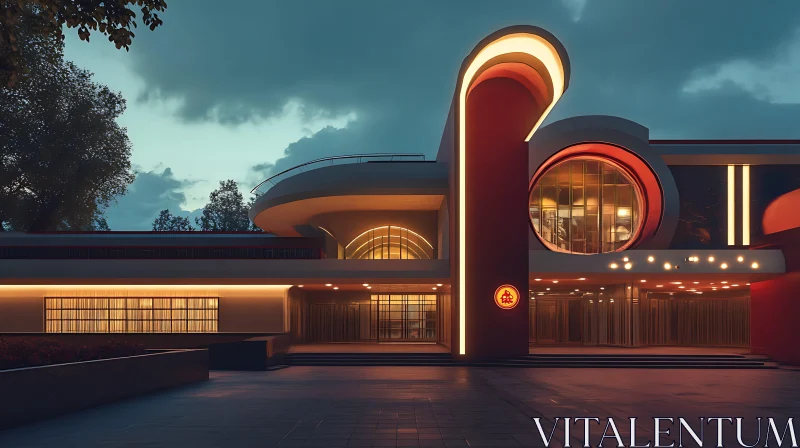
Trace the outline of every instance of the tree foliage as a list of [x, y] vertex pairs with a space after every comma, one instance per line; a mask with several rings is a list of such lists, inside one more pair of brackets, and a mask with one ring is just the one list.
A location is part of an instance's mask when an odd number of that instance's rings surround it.
[[75, 28], [80, 39], [88, 42], [92, 32], [98, 32], [107, 36], [109, 41], [114, 43], [117, 49], [124, 48], [128, 50], [135, 35], [132, 30], [137, 27], [136, 14], [132, 7], [140, 7], [141, 21], [149, 30], [154, 30], [163, 23], [158, 13], [166, 11], [167, 3], [163, 0], [0, 0], [0, 86], [14, 86], [21, 76], [29, 72], [30, 67], [27, 63], [26, 50], [19, 37], [28, 30], [45, 39], [54, 39], [60, 42], [64, 39], [64, 27]]
[[248, 208], [244, 202], [243, 196], [235, 180], [227, 180], [225, 181], [220, 181], [220, 186], [210, 194], [208, 203], [203, 210], [202, 216], [196, 219], [196, 223], [202, 231], [246, 231], [252, 229], [248, 214]]
[[160, 211], [159, 216], [154, 221], [152, 225], [152, 231], [191, 231], [195, 230], [188, 218], [171, 214], [169, 210], [165, 209]]
[[0, 228], [25, 231], [80, 230], [101, 227], [102, 210], [110, 205], [115, 197], [122, 194], [133, 180], [130, 162], [131, 146], [125, 129], [119, 126], [115, 120], [125, 111], [125, 102], [120, 94], [92, 81], [91, 73], [63, 60], [63, 44], [30, 31], [20, 30], [17, 43], [27, 49], [28, 66], [35, 68], [21, 77], [15, 89], [0, 87]]

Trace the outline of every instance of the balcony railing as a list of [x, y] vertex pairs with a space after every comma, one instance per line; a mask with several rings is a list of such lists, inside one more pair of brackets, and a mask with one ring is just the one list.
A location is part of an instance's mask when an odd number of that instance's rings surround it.
[[283, 171], [272, 176], [262, 182], [252, 189], [251, 193], [259, 196], [265, 193], [280, 181], [299, 173], [329, 166], [358, 163], [377, 162], [425, 162], [425, 154], [418, 154], [404, 153], [396, 154], [385, 154], [377, 153], [373, 154], [349, 155], [328, 157], [314, 160], [304, 163]]

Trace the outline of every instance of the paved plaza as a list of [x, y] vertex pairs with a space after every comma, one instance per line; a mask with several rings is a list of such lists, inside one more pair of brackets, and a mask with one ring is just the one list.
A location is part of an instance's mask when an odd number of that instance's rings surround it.
[[[213, 372], [209, 382], [104, 406], [0, 433], [0, 447], [260, 447], [283, 446], [344, 447], [356, 446], [423, 447], [543, 446], [532, 417], [544, 417], [551, 428], [553, 416], [589, 417], [614, 418], [627, 439], [627, 417], [640, 417], [636, 438], [641, 444], [653, 437], [652, 417], [774, 417], [783, 426], [788, 416], [798, 417], [800, 406], [800, 372], [780, 370], [505, 369], [447, 367], [294, 367], [268, 372]], [[572, 446], [581, 446], [582, 424], [574, 426]], [[596, 446], [603, 429], [594, 427], [591, 445]], [[755, 442], [755, 427], [745, 430], [746, 442]], [[737, 446], [734, 432], [724, 446]], [[613, 439], [608, 439], [604, 446], [616, 446]], [[717, 431], [709, 426], [706, 437]], [[560, 439], [550, 446], [564, 446]]]

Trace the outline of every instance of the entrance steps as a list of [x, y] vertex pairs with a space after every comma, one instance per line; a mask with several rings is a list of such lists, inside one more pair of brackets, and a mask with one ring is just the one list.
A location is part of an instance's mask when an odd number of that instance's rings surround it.
[[777, 368], [778, 366], [765, 357], [730, 354], [683, 354], [679, 355], [627, 354], [534, 354], [520, 357], [479, 362], [456, 362], [449, 353], [291, 353], [286, 355], [285, 364], [293, 366], [464, 366], [487, 367], [544, 368], [634, 368], [657, 369], [760, 369]]
[[559, 368], [635, 368], [658, 369], [754, 369], [777, 368], [767, 357], [731, 354], [678, 354], [674, 355], [664, 354], [532, 354], [526, 356], [482, 363], [483, 365], [497, 367]]
[[450, 353], [393, 353], [389, 352], [383, 353], [320, 353], [290, 353], [286, 355], [286, 364], [297, 366], [451, 366], [455, 364]]

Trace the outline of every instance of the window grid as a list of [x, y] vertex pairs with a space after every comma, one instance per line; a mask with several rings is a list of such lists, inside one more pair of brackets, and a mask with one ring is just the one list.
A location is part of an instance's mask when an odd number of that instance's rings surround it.
[[46, 333], [211, 333], [218, 332], [219, 299], [210, 297], [196, 298], [131, 297], [45, 297], [45, 305]]
[[436, 336], [437, 304], [437, 296], [432, 294], [380, 294], [371, 296], [371, 301], [377, 312], [378, 340], [435, 340]]
[[367, 231], [353, 240], [345, 249], [345, 258], [350, 259], [429, 259], [433, 258], [433, 247], [419, 235], [405, 228], [393, 226], [384, 226]]
[[536, 183], [531, 191], [530, 204], [531, 221], [537, 234], [551, 249], [566, 252], [592, 254], [619, 250], [634, 236], [640, 219], [639, 194], [632, 179], [612, 162], [591, 158], [574, 158], [559, 163], [544, 174]]

